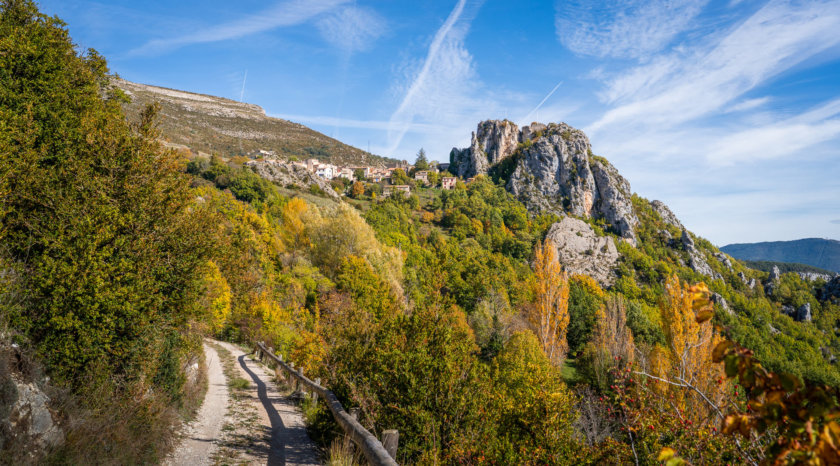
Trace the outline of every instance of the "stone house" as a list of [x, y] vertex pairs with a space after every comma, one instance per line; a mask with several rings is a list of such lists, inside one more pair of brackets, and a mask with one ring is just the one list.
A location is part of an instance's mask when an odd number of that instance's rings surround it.
[[454, 188], [458, 179], [455, 177], [446, 177], [446, 176], [441, 178], [441, 188], [446, 190], [450, 190]]
[[388, 197], [395, 193], [401, 193], [401, 195], [406, 196], [410, 195], [410, 186], [406, 185], [387, 185], [383, 187], [383, 197]]

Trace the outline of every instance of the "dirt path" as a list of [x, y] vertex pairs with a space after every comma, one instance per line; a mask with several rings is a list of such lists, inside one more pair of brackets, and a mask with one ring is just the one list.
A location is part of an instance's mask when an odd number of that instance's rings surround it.
[[212, 457], [219, 443], [229, 400], [228, 384], [224, 374], [218, 353], [210, 346], [204, 343], [204, 351], [207, 368], [208, 384], [207, 393], [195, 420], [187, 426], [182, 442], [164, 464], [172, 466], [199, 466], [210, 465], [214, 463]]
[[228, 432], [216, 457], [216, 462], [279, 465], [320, 465], [318, 450], [308, 436], [300, 410], [288, 397], [289, 393], [280, 389], [273, 381], [273, 374], [235, 345], [219, 342], [220, 346], [225, 349], [234, 360], [235, 372], [228, 365], [228, 378], [240, 378], [245, 380], [240, 383], [232, 382], [235, 387], [229, 412], [229, 423], [225, 428]]

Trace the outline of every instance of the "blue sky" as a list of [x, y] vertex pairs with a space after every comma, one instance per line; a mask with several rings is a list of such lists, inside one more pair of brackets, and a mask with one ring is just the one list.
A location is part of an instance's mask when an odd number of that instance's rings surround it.
[[262, 106], [268, 114], [300, 122], [343, 141], [379, 154], [412, 160], [421, 146], [432, 158], [446, 161], [452, 146], [464, 147], [479, 120], [508, 118], [518, 123], [564, 121], [587, 132], [595, 153], [611, 160], [641, 196], [666, 202], [690, 229], [718, 244], [817, 237], [840, 239], [840, 1], [668, 0], [585, 1], [436, 0], [423, 2], [358, 0], [108, 1], [44, 0], [40, 8], [65, 20], [78, 46], [95, 48], [108, 58], [112, 71], [132, 81], [239, 99]]

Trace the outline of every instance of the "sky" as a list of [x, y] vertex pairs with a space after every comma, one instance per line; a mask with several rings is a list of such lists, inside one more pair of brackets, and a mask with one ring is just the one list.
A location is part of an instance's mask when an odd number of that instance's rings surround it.
[[435, 160], [448, 161], [451, 147], [465, 147], [480, 120], [508, 118], [521, 126], [533, 122], [564, 122], [587, 132], [594, 152], [611, 160], [641, 197], [665, 201], [690, 230], [718, 244], [818, 237], [840, 239], [840, 1], [579, 0], [515, 2], [508, 0], [353, 1], [349, 0], [230, 0], [131, 1], [41, 0], [41, 11], [62, 17], [79, 48], [94, 48], [108, 59], [111, 71], [131, 81], [220, 96], [261, 105], [269, 115], [299, 122], [349, 144], [385, 156], [413, 161], [421, 146]]

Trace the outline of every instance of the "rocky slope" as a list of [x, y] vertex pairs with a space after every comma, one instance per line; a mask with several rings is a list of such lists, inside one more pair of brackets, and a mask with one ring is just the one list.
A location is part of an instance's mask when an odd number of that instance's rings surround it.
[[520, 129], [510, 121], [489, 120], [479, 123], [469, 148], [452, 150], [450, 171], [462, 177], [470, 177], [495, 171], [507, 178], [507, 189], [523, 202], [530, 210], [554, 213], [560, 215], [570, 214], [578, 217], [602, 219], [621, 237], [633, 243], [635, 237], [634, 228], [639, 223], [632, 206], [630, 185], [607, 160], [592, 155], [590, 142], [584, 133], [563, 123], [546, 125], [535, 123]]
[[112, 84], [124, 91], [132, 101], [126, 105], [126, 113], [130, 119], [137, 119], [140, 112], [147, 104], [155, 102], [160, 103], [159, 128], [167, 142], [185, 146], [197, 152], [214, 153], [225, 157], [255, 153], [260, 150], [272, 152], [283, 158], [296, 157], [300, 159], [315, 158], [339, 165], [359, 165], [382, 166], [395, 161], [377, 156], [345, 144], [297, 123], [266, 116], [264, 110], [256, 105], [237, 102], [223, 98], [134, 83], [114, 78]]

